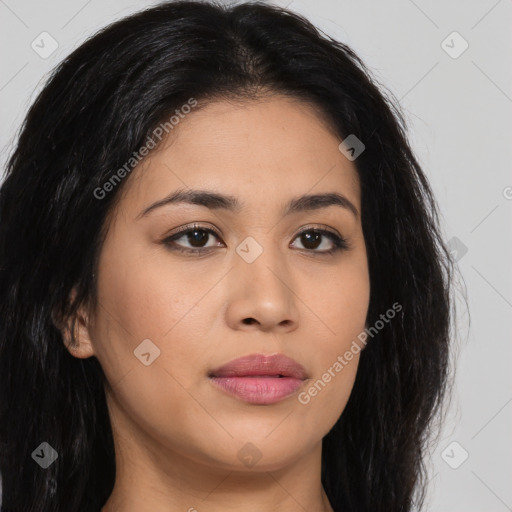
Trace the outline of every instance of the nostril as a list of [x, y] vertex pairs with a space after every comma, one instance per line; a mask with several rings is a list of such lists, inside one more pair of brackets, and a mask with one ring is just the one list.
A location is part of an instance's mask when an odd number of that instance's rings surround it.
[[256, 323], [255, 319], [251, 318], [247, 318], [243, 320], [244, 324], [249, 325], [253, 324], [255, 321]]

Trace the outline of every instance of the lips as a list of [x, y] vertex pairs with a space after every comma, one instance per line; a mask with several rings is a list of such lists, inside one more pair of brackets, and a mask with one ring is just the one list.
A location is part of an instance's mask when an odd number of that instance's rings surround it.
[[255, 354], [236, 359], [210, 372], [208, 376], [213, 384], [227, 393], [247, 403], [263, 405], [268, 405], [280, 401], [296, 392], [307, 378], [307, 373], [303, 366], [292, 359], [282, 354], [276, 354], [268, 356], [260, 354]]
[[306, 372], [304, 367], [292, 359], [282, 354], [278, 354], [267, 356], [260, 354], [255, 354], [236, 359], [210, 372], [210, 376], [215, 377], [244, 377], [259, 376], [280, 377], [291, 377], [299, 379], [306, 379]]

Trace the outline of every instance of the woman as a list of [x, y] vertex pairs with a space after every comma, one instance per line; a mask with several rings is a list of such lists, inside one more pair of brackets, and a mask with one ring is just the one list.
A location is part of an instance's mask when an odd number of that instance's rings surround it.
[[407, 511], [420, 508], [425, 495], [424, 453], [447, 387], [450, 336], [453, 263], [441, 237], [436, 204], [426, 178], [408, 144], [404, 122], [395, 104], [376, 86], [367, 69], [350, 48], [319, 33], [306, 19], [285, 10], [253, 2], [233, 7], [183, 1], [160, 5], [115, 23], [88, 40], [60, 64], [29, 111], [0, 191], [0, 321], [1, 465], [4, 511], [129, 511], [210, 510]]

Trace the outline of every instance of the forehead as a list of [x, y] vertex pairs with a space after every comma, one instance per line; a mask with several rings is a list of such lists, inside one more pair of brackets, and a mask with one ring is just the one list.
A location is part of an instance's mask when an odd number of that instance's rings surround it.
[[202, 105], [195, 111], [183, 116], [167, 137], [135, 170], [132, 182], [128, 186], [126, 207], [143, 209], [147, 204], [176, 190], [189, 188], [215, 191], [238, 197], [242, 206], [273, 204], [284, 205], [290, 198], [302, 195], [337, 191], [345, 196], [360, 210], [360, 196], [359, 181], [356, 168], [338, 149], [340, 139], [329, 127], [318, 111], [308, 104], [281, 95], [255, 101], [238, 102], [218, 101]]

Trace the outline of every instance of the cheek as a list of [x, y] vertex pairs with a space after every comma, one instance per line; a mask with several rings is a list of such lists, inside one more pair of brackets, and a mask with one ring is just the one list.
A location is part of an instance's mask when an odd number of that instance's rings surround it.
[[[307, 293], [308, 299], [307, 304], [311, 304], [311, 308], [317, 317], [316, 323], [321, 325], [319, 331], [326, 334], [321, 337], [322, 345], [322, 353], [327, 354], [332, 359], [333, 354], [346, 350], [345, 347], [350, 344], [353, 339], [364, 330], [370, 296], [370, 287], [368, 271], [366, 265], [361, 264], [361, 259], [353, 259], [340, 266], [329, 273], [322, 276], [323, 285], [315, 287], [308, 284], [309, 289]], [[329, 360], [323, 360], [325, 365]]]
[[299, 402], [311, 411], [308, 417], [322, 425], [334, 425], [345, 406], [352, 390], [356, 375], [361, 351], [364, 345], [361, 341], [369, 304], [370, 291], [369, 278], [366, 266], [357, 264], [353, 266], [347, 265], [339, 271], [332, 274], [326, 285], [307, 302], [318, 305], [318, 316], [314, 322], [320, 327], [315, 335], [316, 348], [312, 365], [314, 375], [305, 390], [299, 398]]
[[142, 264], [137, 255], [131, 255], [126, 249], [122, 264], [117, 264], [106, 254], [102, 262], [102, 273], [99, 279], [99, 305], [97, 328], [95, 332], [95, 350], [110, 382], [118, 382], [127, 372], [143, 364], [136, 356], [144, 349], [143, 353], [150, 352], [149, 360], [155, 360], [155, 365], [164, 367], [186, 387], [191, 380], [190, 372], [185, 370], [194, 366], [200, 358], [208, 325], [215, 321], [209, 314], [219, 310], [215, 308], [204, 309], [211, 301], [204, 295], [214, 286], [219, 277], [209, 274], [200, 279], [170, 266], [168, 261], [149, 253]]
[[[133, 420], [156, 438], [170, 436], [184, 442], [183, 434], [198, 417], [204, 422], [210, 419], [198, 402], [191, 399], [190, 390], [192, 391], [202, 367], [198, 365], [205, 356], [204, 343], [204, 327], [210, 320], [204, 313], [204, 308], [196, 307], [205, 293], [206, 282], [192, 279], [188, 280], [169, 269], [165, 271], [154, 262], [130, 269], [126, 262], [124, 267], [111, 268], [107, 280], [100, 282], [99, 286], [103, 304], [100, 308], [98, 328], [96, 334], [98, 345], [98, 357], [112, 390], [113, 399], [126, 411]], [[115, 414], [116, 406], [110, 409]], [[184, 287], [185, 280], [189, 285]]]

